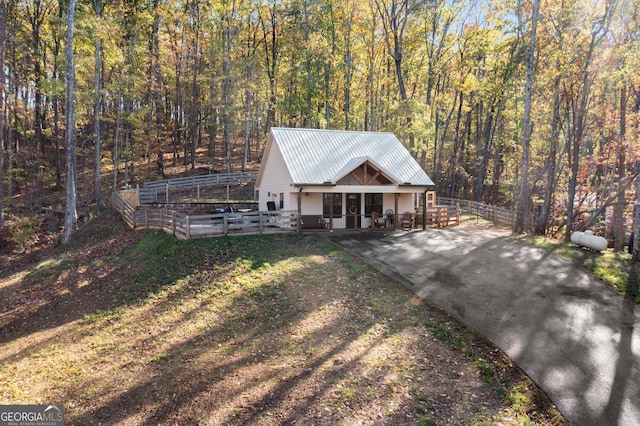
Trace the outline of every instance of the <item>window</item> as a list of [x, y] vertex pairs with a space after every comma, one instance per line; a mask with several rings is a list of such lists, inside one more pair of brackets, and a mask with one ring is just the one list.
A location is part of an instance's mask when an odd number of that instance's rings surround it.
[[330, 216], [331, 199], [333, 199], [333, 218], [340, 218], [342, 215], [342, 193], [323, 193], [323, 216], [328, 219]]
[[365, 214], [370, 215], [374, 211], [379, 212], [377, 213], [382, 214], [383, 197], [383, 193], [365, 193]]
[[280, 193], [279, 196], [279, 208], [282, 209], [284, 208], [284, 193]]

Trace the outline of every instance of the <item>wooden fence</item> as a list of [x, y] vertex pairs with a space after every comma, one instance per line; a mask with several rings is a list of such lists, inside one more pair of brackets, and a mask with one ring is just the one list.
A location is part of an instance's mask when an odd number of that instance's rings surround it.
[[127, 190], [114, 193], [113, 202], [114, 209], [120, 213], [126, 223], [133, 229], [161, 229], [168, 233], [175, 235], [179, 239], [205, 238], [230, 235], [253, 234], [292, 233], [296, 231], [296, 211], [241, 212], [214, 214], [202, 214], [192, 215], [168, 209], [146, 206], [137, 208], [129, 202], [133, 199], [131, 192], [137, 190]]
[[485, 219], [490, 220], [495, 224], [504, 226], [513, 227], [516, 219], [516, 212], [512, 210], [507, 209], [486, 204], [473, 201], [452, 198], [438, 197], [437, 201], [439, 205], [454, 205], [458, 204], [462, 212], [474, 214]]
[[140, 203], [149, 203], [158, 202], [160, 197], [167, 198], [170, 190], [176, 190], [217, 186], [224, 186], [247, 182], [254, 182], [257, 178], [257, 172], [238, 172], [234, 173], [220, 173], [194, 176], [156, 181], [149, 182], [145, 182], [140, 190]]
[[423, 216], [425, 219], [425, 225], [428, 226], [444, 227], [448, 226], [459, 225], [460, 221], [460, 210], [458, 204], [449, 205], [439, 205], [427, 207], [424, 215], [421, 208], [417, 213], [416, 216], [418, 227], [422, 224]]

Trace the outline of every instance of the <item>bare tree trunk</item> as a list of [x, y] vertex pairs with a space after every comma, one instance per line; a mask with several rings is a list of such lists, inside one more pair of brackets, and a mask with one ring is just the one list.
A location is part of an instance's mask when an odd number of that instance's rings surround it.
[[615, 251], [620, 252], [624, 250], [625, 242], [625, 222], [624, 218], [625, 202], [625, 191], [621, 189], [625, 186], [624, 181], [626, 173], [625, 167], [626, 155], [626, 117], [627, 89], [626, 82], [623, 82], [620, 92], [620, 112], [619, 133], [616, 162], [617, 162], [616, 170], [618, 186], [619, 190], [616, 204], [614, 206], [613, 226], [614, 246]]
[[[98, 36], [95, 41], [94, 85], [94, 120], [95, 148], [94, 171], [94, 200], [100, 200], [100, 175], [101, 145], [102, 143], [101, 136], [100, 116], [101, 114], [101, 40]], [[99, 20], [102, 18], [103, 7], [102, 0], [94, 0], [93, 5], [94, 11]]]
[[[55, 149], [54, 161], [56, 174], [56, 190], [62, 190], [62, 171], [60, 141], [60, 114], [59, 97], [57, 93], [53, 98], [52, 102], [54, 111], [54, 127]], [[59, 78], [58, 59], [60, 52], [61, 40], [54, 30], [54, 39], [53, 78], [56, 82]], [[61, 18], [64, 11], [60, 10], [59, 13]]]
[[372, 5], [371, 16], [371, 23], [370, 40], [368, 40], [367, 58], [368, 60], [367, 83], [367, 89], [366, 100], [367, 108], [365, 124], [365, 131], [375, 131], [377, 127], [376, 125], [375, 110], [376, 97], [375, 96], [375, 55], [376, 25], [376, 15]]
[[[637, 177], [636, 192], [636, 199], [634, 205], [634, 220], [633, 245], [632, 256], [636, 261], [640, 261], [640, 176]], [[640, 160], [636, 164], [636, 168], [640, 168]]]
[[[387, 5], [380, 0], [376, 0], [376, 4], [382, 20], [388, 53], [393, 59], [398, 88], [401, 101], [408, 100], [403, 69], [404, 43], [404, 34], [411, 17], [415, 13], [424, 5], [420, 2], [411, 2], [407, 0], [393, 0]], [[415, 148], [415, 135], [410, 130], [409, 135], [409, 145], [411, 149]], [[412, 127], [412, 119], [409, 115], [406, 119], [406, 126], [408, 130]]]
[[536, 223], [534, 233], [537, 235], [545, 236], [549, 223], [549, 219], [553, 200], [553, 196], [555, 185], [555, 179], [557, 158], [557, 152], [559, 136], [560, 122], [560, 74], [555, 78], [554, 91], [554, 95], [552, 119], [551, 129], [550, 146], [549, 152], [545, 169], [547, 174], [547, 178], [542, 209]]
[[113, 191], [116, 191], [118, 187], [117, 183], [118, 179], [119, 159], [119, 140], [121, 128], [121, 122], [122, 100], [122, 88], [118, 92], [116, 108], [116, 125], [114, 141], [113, 166], [114, 166], [113, 185]]
[[195, 23], [195, 39], [193, 51], [192, 87], [192, 99], [190, 117], [191, 122], [189, 127], [191, 143], [190, 163], [192, 171], [195, 171], [196, 153], [200, 138], [200, 93], [198, 81], [198, 76], [200, 69], [200, 56], [201, 10], [199, 4], [194, 3]]
[[69, 243], [77, 221], [77, 210], [76, 205], [77, 201], [76, 186], [76, 142], [75, 135], [74, 102], [75, 75], [73, 51], [74, 16], [75, 6], [75, 0], [69, 0], [69, 9], [67, 19], [67, 32], [65, 50], [66, 61], [67, 65], [66, 72], [66, 99], [65, 103], [66, 107], [65, 111], [66, 115], [67, 175], [66, 183], [67, 187], [66, 196], [66, 204], [64, 228], [63, 243]]
[[4, 228], [4, 160], [5, 132], [4, 130], [5, 124], [5, 74], [4, 70], [6, 37], [6, 2], [2, 1], [1, 7], [0, 28], [0, 231]]
[[275, 125], [276, 119], [277, 91], [276, 76], [276, 72], [278, 68], [278, 63], [280, 48], [278, 12], [278, 8], [279, 2], [274, 2], [268, 9], [268, 26], [265, 19], [260, 16], [260, 23], [264, 40], [265, 66], [266, 71], [269, 82], [269, 96], [267, 114], [265, 125], [265, 134], [271, 127]]
[[223, 141], [225, 149], [226, 167], [226, 172], [229, 173], [232, 171], [232, 159], [231, 132], [231, 90], [232, 86], [231, 65], [231, 52], [235, 36], [237, 31], [235, 27], [235, 22], [232, 22], [233, 16], [235, 16], [236, 8], [235, 0], [231, 0], [231, 10], [226, 12], [225, 26], [223, 30], [223, 83], [222, 98], [223, 112], [222, 116], [223, 120]]
[[255, 64], [252, 58], [249, 72], [249, 83], [245, 93], [246, 104], [245, 117], [244, 145], [242, 161], [242, 172], [246, 171], [250, 148], [251, 122], [251, 115], [253, 99], [253, 87], [255, 80]]
[[460, 125], [463, 109], [463, 99], [464, 97], [462, 91], [459, 94], [459, 100], [457, 116], [456, 121], [455, 133], [453, 145], [453, 153], [452, 155], [448, 173], [449, 181], [449, 197], [454, 198], [456, 195], [456, 179], [458, 172], [458, 153], [460, 145]]
[[565, 231], [565, 241], [569, 241], [574, 225], [574, 214], [575, 198], [577, 187], [577, 181], [579, 166], [580, 150], [584, 136], [585, 118], [592, 81], [591, 76], [591, 64], [594, 52], [596, 47], [608, 32], [611, 16], [615, 2], [608, 2], [605, 6], [604, 16], [598, 18], [593, 24], [589, 47], [585, 55], [583, 84], [579, 102], [578, 110], [574, 115], [575, 123], [571, 132], [572, 144], [572, 152], [570, 157], [571, 167], [571, 175], [569, 180], [567, 210], [566, 209], [567, 221], [567, 225]]
[[522, 170], [516, 220], [513, 231], [516, 233], [523, 233], [525, 226], [525, 218], [529, 209], [530, 199], [530, 195], [528, 177], [530, 146], [532, 130], [531, 127], [531, 104], [533, 85], [534, 64], [536, 45], [536, 35], [539, 11], [540, 0], [535, 0], [533, 5], [529, 49], [527, 56], [525, 92], [524, 105], [523, 130], [522, 163]]

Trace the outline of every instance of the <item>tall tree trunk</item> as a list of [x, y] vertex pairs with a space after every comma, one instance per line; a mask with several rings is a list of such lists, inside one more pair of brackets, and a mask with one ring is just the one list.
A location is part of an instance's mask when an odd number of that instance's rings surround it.
[[[94, 74], [94, 132], [95, 138], [94, 177], [94, 192], [93, 196], [96, 201], [100, 199], [100, 186], [101, 152], [102, 141], [101, 136], [101, 84], [102, 80], [101, 75], [101, 38], [98, 36], [95, 41]], [[97, 18], [101, 21], [103, 14], [103, 5], [102, 0], [93, 0], [93, 7]]]
[[75, 0], [69, 0], [69, 6], [67, 20], [67, 30], [65, 50], [66, 64], [66, 88], [65, 107], [66, 119], [67, 177], [66, 182], [67, 188], [63, 243], [69, 243], [77, 221], [77, 214], [76, 205], [77, 201], [76, 186], [76, 142], [75, 135], [74, 102], [75, 74], [73, 52], [74, 17], [75, 11]]
[[173, 114], [173, 135], [172, 139], [173, 143], [173, 166], [176, 166], [179, 155], [179, 149], [181, 138], [181, 110], [182, 112], [181, 104], [182, 100], [181, 89], [181, 60], [182, 56], [180, 55], [176, 61], [176, 67], [175, 98], [173, 106], [174, 109]]
[[[351, 130], [351, 112], [352, 108], [351, 93], [353, 66], [352, 38], [354, 14], [355, 14], [355, 2], [352, 3], [347, 5], [350, 9], [347, 17], [346, 30], [344, 35], [346, 44], [345, 49], [345, 69], [344, 73], [345, 79], [344, 106], [344, 130]], [[332, 44], [332, 56], [336, 50], [335, 43], [334, 41]]]
[[525, 226], [525, 220], [530, 204], [530, 197], [528, 176], [531, 135], [532, 134], [531, 123], [531, 103], [532, 99], [534, 64], [536, 45], [536, 35], [539, 11], [540, 0], [535, 0], [533, 5], [529, 48], [526, 61], [526, 76], [524, 106], [523, 129], [522, 162], [521, 166], [522, 170], [517, 211], [516, 221], [513, 229], [514, 233], [523, 233]]
[[[7, 136], [8, 154], [8, 163], [6, 172], [8, 176], [7, 196], [11, 198], [13, 194], [13, 169], [14, 155], [13, 130], [14, 126], [18, 120], [15, 109], [18, 104], [18, 86], [15, 82], [16, 78], [15, 72], [16, 66], [16, 44], [12, 39], [11, 48], [11, 58], [10, 71], [8, 77], [8, 84], [7, 99], [9, 94], [13, 96], [13, 108], [9, 107], [7, 108], [10, 113], [13, 109], [13, 114], [9, 114], [9, 119]], [[10, 116], [13, 115], [14, 125], [10, 123]]]
[[309, 0], [302, 0], [303, 6], [304, 23], [303, 30], [304, 34], [305, 56], [306, 82], [306, 95], [305, 97], [306, 111], [304, 119], [304, 126], [309, 128], [313, 127], [312, 112], [313, 84], [313, 75], [311, 67], [310, 25], [309, 20], [310, 11], [308, 10], [309, 4]]
[[626, 205], [625, 198], [625, 192], [623, 188], [625, 184], [624, 180], [626, 175], [625, 165], [626, 159], [626, 119], [627, 97], [627, 85], [623, 80], [620, 92], [620, 111], [619, 134], [617, 145], [616, 172], [617, 176], [618, 190], [617, 202], [614, 206], [613, 224], [614, 250], [620, 252], [624, 250], [625, 242], [625, 222], [624, 213]]
[[[636, 177], [636, 181], [637, 179], [636, 188], [636, 199], [634, 203], [634, 220], [633, 245], [632, 256], [636, 261], [640, 261], [640, 176]], [[640, 161], [636, 161], [636, 169], [640, 169]]]
[[372, 5], [371, 16], [371, 28], [369, 36], [370, 38], [368, 43], [367, 56], [368, 64], [367, 77], [366, 110], [365, 131], [373, 131], [377, 130], [375, 112], [376, 112], [375, 105], [376, 101], [375, 90], [375, 63], [376, 17], [377, 15], [375, 14]]
[[1, 7], [0, 26], [0, 230], [4, 229], [4, 158], [5, 136], [5, 67], [6, 25], [6, 1], [2, 1]]
[[456, 195], [456, 183], [458, 171], [458, 166], [460, 143], [460, 124], [463, 111], [464, 97], [462, 91], [459, 94], [459, 101], [457, 114], [453, 147], [453, 151], [448, 173], [449, 181], [449, 197], [454, 198]]
[[253, 94], [255, 79], [255, 64], [252, 58], [250, 58], [251, 63], [249, 67], [249, 83], [245, 92], [245, 100], [246, 104], [245, 111], [244, 145], [242, 161], [242, 170], [244, 173], [247, 169], [247, 166], [250, 149], [251, 121], [251, 115], [253, 100]]
[[[62, 173], [61, 152], [60, 117], [60, 112], [59, 97], [57, 92], [52, 101], [52, 105], [54, 110], [54, 127], [55, 149], [54, 161], [56, 177], [56, 190], [62, 190]], [[61, 44], [61, 40], [57, 33], [54, 30], [54, 39], [53, 78], [56, 82], [60, 77], [58, 67], [58, 59], [60, 52]], [[61, 18], [64, 13], [62, 9], [59, 12]]]
[[200, 71], [200, 59], [201, 15], [200, 5], [196, 2], [194, 3], [195, 11], [195, 40], [193, 50], [192, 88], [191, 98], [192, 96], [190, 119], [190, 127], [191, 145], [190, 162], [192, 171], [195, 171], [196, 151], [199, 144], [200, 136], [200, 91], [197, 77]]
[[547, 176], [544, 195], [544, 199], [540, 214], [537, 219], [534, 234], [544, 236], [548, 228], [550, 215], [553, 202], [553, 196], [555, 187], [556, 175], [557, 152], [559, 139], [560, 121], [560, 106], [561, 102], [560, 89], [560, 73], [558, 73], [554, 83], [554, 94], [550, 142], [549, 152], [545, 168]]
[[566, 209], [567, 223], [565, 231], [565, 241], [569, 241], [574, 227], [574, 214], [575, 198], [577, 190], [577, 183], [579, 167], [580, 151], [584, 137], [585, 125], [585, 117], [592, 83], [591, 74], [591, 64], [596, 47], [604, 37], [608, 31], [612, 13], [615, 6], [615, 1], [608, 1], [605, 6], [604, 16], [596, 18], [593, 24], [589, 46], [585, 56], [585, 61], [583, 67], [584, 73], [581, 93], [579, 99], [578, 109], [574, 114], [574, 121], [573, 128], [570, 133], [572, 141], [570, 160], [571, 166], [571, 175], [569, 180], [567, 210]]
[[43, 134], [42, 104], [43, 100], [41, 83], [44, 77], [42, 70], [41, 33], [42, 25], [44, 24], [46, 17], [49, 12], [49, 5], [44, 3], [40, 0], [36, 0], [26, 6], [28, 10], [28, 18], [31, 28], [31, 39], [33, 51], [33, 68], [34, 90], [34, 119], [35, 141], [34, 156], [38, 156], [40, 152], [44, 153]]
[[[394, 63], [395, 75], [397, 81], [400, 98], [403, 102], [408, 99], [404, 74], [403, 70], [404, 42], [404, 37], [405, 31], [412, 15], [423, 4], [420, 2], [413, 3], [407, 0], [393, 0], [387, 5], [380, 0], [376, 0], [376, 4], [382, 18], [387, 48], [389, 54], [393, 59]], [[409, 132], [409, 147], [413, 150], [415, 147], [415, 134], [411, 131], [412, 123], [412, 119], [410, 114], [406, 119], [405, 125]]]
[[114, 140], [113, 167], [114, 167], [113, 182], [113, 191], [116, 191], [118, 187], [117, 183], [118, 179], [119, 163], [119, 142], [121, 130], [121, 119], [122, 103], [123, 99], [122, 94], [122, 88], [118, 92], [116, 107], [116, 124]]
[[260, 23], [264, 40], [265, 68], [269, 84], [268, 103], [265, 126], [265, 134], [276, 122], [277, 89], [276, 74], [278, 67], [278, 63], [280, 48], [278, 12], [278, 2], [274, 2], [268, 9], [268, 20], [268, 26], [266, 20], [260, 17]]
[[236, 33], [235, 22], [232, 22], [233, 16], [235, 16], [236, 8], [235, 0], [231, 0], [231, 10], [225, 12], [226, 16], [223, 32], [223, 85], [222, 89], [223, 121], [223, 141], [225, 149], [226, 167], [226, 172], [229, 173], [232, 171], [232, 156], [231, 133], [231, 114], [232, 110], [231, 105], [231, 90], [232, 86], [231, 65], [231, 51]]
[[479, 154], [479, 163], [476, 179], [475, 189], [474, 193], [476, 202], [481, 202], [484, 187], [484, 183], [489, 160], [489, 149], [492, 138], [493, 125], [496, 111], [495, 101], [493, 101], [491, 105], [490, 110], [483, 129], [483, 144]]

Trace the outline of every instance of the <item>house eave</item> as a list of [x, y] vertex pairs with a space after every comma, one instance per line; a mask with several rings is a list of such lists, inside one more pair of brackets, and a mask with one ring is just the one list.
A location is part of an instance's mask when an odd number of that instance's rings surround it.
[[334, 183], [328, 182], [324, 182], [326, 183], [293, 183], [292, 186], [297, 188], [310, 187], [308, 186], [323, 187], [332, 187], [337, 185]]

